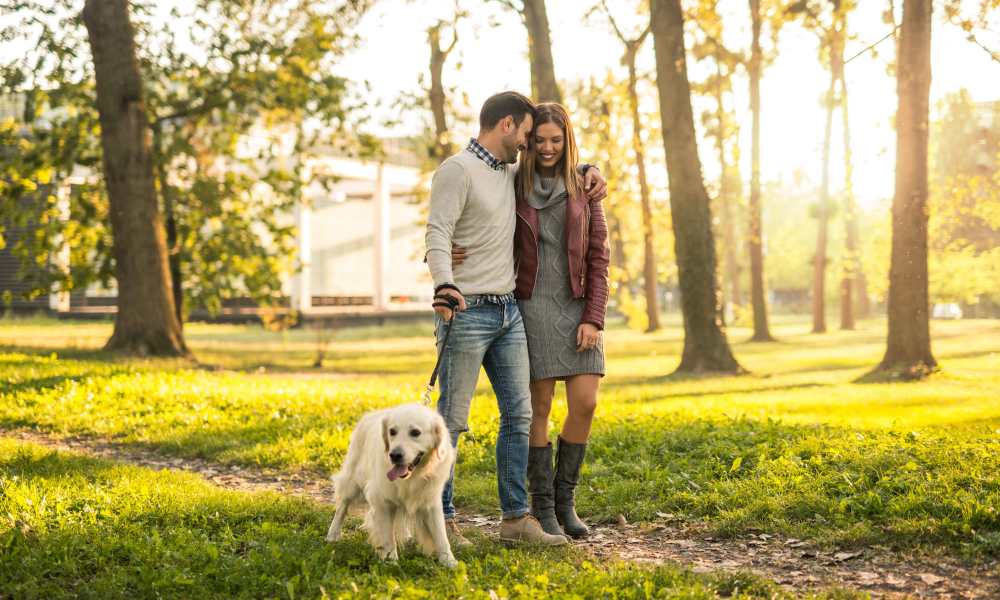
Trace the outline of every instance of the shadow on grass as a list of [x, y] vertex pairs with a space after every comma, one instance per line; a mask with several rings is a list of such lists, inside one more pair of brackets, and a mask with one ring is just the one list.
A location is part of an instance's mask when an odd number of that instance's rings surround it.
[[112, 462], [85, 456], [32, 447], [33, 451], [23, 451], [19, 449], [12, 453], [0, 454], [0, 471], [7, 476], [16, 476], [26, 481], [37, 479], [59, 479], [71, 476], [82, 476], [92, 481], [103, 476], [109, 471], [114, 469], [116, 465]]
[[[665, 513], [679, 520], [706, 526], [712, 534], [731, 536], [762, 532], [775, 533], [846, 547], [885, 544], [899, 549], [936, 548], [956, 556], [1000, 557], [1000, 517], [991, 508], [1000, 485], [1000, 453], [995, 452], [995, 433], [985, 430], [914, 432], [857, 430], [843, 426], [791, 424], [773, 420], [731, 419], [691, 419], [676, 415], [632, 415], [627, 417], [597, 419], [578, 491], [578, 511], [590, 522], [615, 522], [620, 514], [630, 522], [658, 521]], [[468, 508], [484, 512], [496, 512], [495, 465], [485, 446], [467, 454], [456, 473], [456, 494]]]
[[[601, 384], [601, 389], [605, 391], [638, 386], [656, 386], [674, 383], [682, 383], [696, 381], [741, 381], [750, 382], [759, 381], [764, 378], [752, 375], [732, 376], [700, 376], [671, 374], [663, 376], [649, 377], [609, 377]], [[781, 385], [761, 386], [750, 386], [739, 388], [733, 388], [727, 387], [709, 390], [690, 391], [663, 389], [663, 396], [682, 398], [717, 396], [730, 396], [752, 394], [762, 392], [774, 392], [823, 387], [827, 387], [831, 384], [806, 382]]]
[[[60, 359], [87, 360], [95, 360], [111, 362], [122, 361], [122, 356], [99, 349], [74, 348], [60, 345], [44, 346], [21, 346], [9, 345], [0, 345], [0, 353], [20, 354], [32, 357], [47, 358], [54, 354]], [[28, 362], [22, 358], [21, 362]]]
[[29, 391], [39, 392], [59, 387], [67, 383], [81, 382], [95, 376], [108, 377], [113, 377], [127, 372], [127, 370], [114, 370], [109, 372], [89, 371], [71, 375], [56, 375], [23, 380], [7, 381], [0, 381], [0, 394], [14, 394]]
[[190, 476], [125, 467], [110, 471], [106, 461], [55, 454], [32, 457], [45, 451], [28, 449], [8, 458], [10, 446], [0, 443], [0, 466], [17, 468], [18, 481], [5, 481], [0, 506], [11, 519], [12, 527], [0, 530], [0, 594], [6, 597], [73, 598], [82, 596], [99, 598], [210, 597], [217, 598], [304, 597], [387, 597], [391, 596], [456, 597], [468, 595], [470, 582], [484, 589], [515, 589], [524, 597], [578, 595], [581, 590], [657, 589], [672, 597], [715, 597], [731, 595], [736, 589], [750, 598], [773, 598], [779, 589], [775, 584], [742, 573], [698, 575], [671, 565], [653, 567], [626, 565], [613, 561], [584, 566], [587, 555], [574, 549], [503, 549], [491, 540], [478, 540], [474, 547], [455, 552], [465, 565], [457, 571], [446, 570], [407, 546], [396, 563], [381, 562], [356, 530], [334, 545], [323, 541], [331, 511], [306, 501], [270, 494], [250, 494], [220, 491]]

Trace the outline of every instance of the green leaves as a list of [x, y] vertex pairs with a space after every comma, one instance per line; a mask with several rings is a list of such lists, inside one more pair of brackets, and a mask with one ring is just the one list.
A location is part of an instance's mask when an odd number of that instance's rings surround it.
[[[349, 117], [348, 82], [334, 74], [337, 61], [357, 42], [350, 32], [368, 2], [333, 3], [317, 0], [199, 0], [170, 10], [170, 20], [192, 27], [164, 27], [154, 3], [131, 2], [132, 19], [137, 29], [145, 97], [154, 138], [154, 157], [161, 211], [176, 224], [177, 237], [169, 251], [181, 262], [182, 282], [188, 305], [218, 312], [226, 299], [248, 297], [265, 306], [280, 302], [282, 280], [294, 270], [294, 229], [287, 216], [311, 178], [300, 166], [318, 136], [334, 137]], [[18, 237], [11, 245], [25, 266], [22, 274], [35, 293], [47, 292], [54, 283], [65, 290], [85, 288], [96, 283], [110, 288], [114, 270], [105, 191], [101, 183], [98, 121], [94, 104], [93, 77], [83, 28], [75, 7], [58, 0], [22, 2], [0, 33], [32, 50], [0, 63], [0, 89], [22, 98], [24, 118], [0, 124], [1, 147], [18, 149], [0, 154], [0, 224], [18, 223], [35, 231], [35, 237]], [[45, 197], [43, 207], [25, 196], [56, 193], [47, 186], [76, 174], [85, 166], [94, 178], [71, 189], [68, 210], [55, 211], [55, 197]], [[72, 269], [62, 269], [54, 259], [60, 242], [70, 245]], [[259, 151], [252, 155], [243, 150], [247, 140], [259, 142]], [[302, 125], [307, 122], [315, 133], [306, 135]], [[277, 143], [291, 136], [291, 148]], [[221, 226], [214, 230], [203, 227], [213, 221]]]

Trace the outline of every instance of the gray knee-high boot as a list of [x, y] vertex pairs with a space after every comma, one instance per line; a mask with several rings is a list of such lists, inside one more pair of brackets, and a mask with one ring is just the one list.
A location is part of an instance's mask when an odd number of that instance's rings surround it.
[[556, 471], [554, 480], [555, 502], [555, 511], [558, 522], [562, 525], [564, 532], [574, 538], [586, 537], [590, 532], [587, 526], [577, 515], [575, 509], [574, 491], [577, 485], [586, 450], [586, 444], [576, 444], [567, 442], [560, 437], [557, 443]]
[[554, 497], [553, 478], [552, 444], [542, 447], [529, 447], [527, 476], [530, 496], [531, 513], [539, 522], [545, 532], [551, 535], [565, 535], [556, 518]]

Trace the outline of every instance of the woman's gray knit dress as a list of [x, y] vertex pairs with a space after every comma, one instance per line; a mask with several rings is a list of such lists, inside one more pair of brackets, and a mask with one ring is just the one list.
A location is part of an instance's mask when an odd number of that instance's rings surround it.
[[537, 274], [531, 298], [518, 300], [526, 331], [530, 363], [530, 377], [532, 381], [551, 378], [564, 378], [580, 374], [596, 374], [604, 376], [605, 371], [602, 335], [594, 348], [577, 353], [577, 332], [586, 304], [585, 298], [574, 298], [570, 285], [568, 259], [565, 236], [567, 192], [562, 177], [546, 178], [535, 176], [528, 204], [538, 210], [539, 229]]

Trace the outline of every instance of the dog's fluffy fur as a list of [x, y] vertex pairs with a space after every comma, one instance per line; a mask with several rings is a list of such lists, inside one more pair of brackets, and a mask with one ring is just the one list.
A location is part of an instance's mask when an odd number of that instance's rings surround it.
[[337, 508], [326, 538], [330, 542], [340, 539], [344, 519], [351, 504], [362, 499], [367, 501], [369, 508], [364, 524], [371, 544], [382, 559], [395, 561], [398, 557], [398, 547], [413, 536], [424, 554], [435, 556], [445, 566], [454, 567], [456, 563], [447, 538], [442, 508], [442, 492], [456, 458], [443, 418], [432, 409], [416, 404], [409, 404], [366, 414], [359, 421], [352, 434], [346, 458], [339, 473], [333, 477]]

